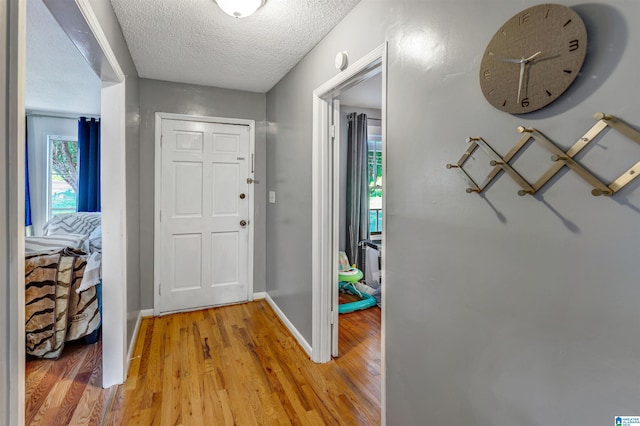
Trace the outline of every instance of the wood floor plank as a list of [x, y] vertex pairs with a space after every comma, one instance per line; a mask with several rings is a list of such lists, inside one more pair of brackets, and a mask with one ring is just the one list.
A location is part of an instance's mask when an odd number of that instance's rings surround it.
[[107, 403], [115, 393], [115, 388], [106, 391], [101, 388], [102, 378], [102, 370], [101, 341], [95, 344], [73, 343], [67, 344], [58, 360], [27, 358], [25, 371], [26, 375], [25, 416], [25, 424], [30, 425], [97, 425], [102, 423]]

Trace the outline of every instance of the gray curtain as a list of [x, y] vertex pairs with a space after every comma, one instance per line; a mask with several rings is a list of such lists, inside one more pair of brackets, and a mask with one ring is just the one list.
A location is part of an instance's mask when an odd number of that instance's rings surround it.
[[363, 240], [368, 240], [370, 236], [369, 231], [369, 205], [367, 174], [367, 148], [368, 144], [367, 125], [367, 114], [350, 113], [348, 117], [348, 144], [347, 167], [346, 212], [346, 253], [351, 263], [358, 263], [358, 243]]

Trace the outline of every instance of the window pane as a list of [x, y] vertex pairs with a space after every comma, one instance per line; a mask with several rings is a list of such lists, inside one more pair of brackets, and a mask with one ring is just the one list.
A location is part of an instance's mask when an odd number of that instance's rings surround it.
[[49, 209], [49, 216], [52, 217], [58, 214], [75, 212], [77, 208], [78, 172], [78, 141], [49, 137], [50, 169], [49, 181], [48, 185], [50, 190]]
[[369, 198], [369, 227], [371, 233], [381, 233], [382, 229], [382, 223], [381, 219], [382, 215], [382, 156], [380, 139], [370, 139], [368, 142], [368, 176]]
[[369, 228], [370, 233], [374, 233], [377, 232], [377, 226], [378, 228], [377, 219], [378, 216], [376, 211], [374, 210], [370, 210], [369, 213]]

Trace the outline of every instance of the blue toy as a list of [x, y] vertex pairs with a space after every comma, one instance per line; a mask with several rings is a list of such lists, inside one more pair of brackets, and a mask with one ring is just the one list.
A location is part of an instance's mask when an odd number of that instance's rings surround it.
[[351, 268], [347, 269], [339, 269], [339, 289], [343, 289], [352, 294], [359, 296], [361, 300], [348, 303], [339, 304], [338, 311], [339, 314], [354, 312], [355, 311], [369, 308], [376, 305], [376, 299], [371, 295], [361, 292], [355, 288], [355, 283], [359, 282], [363, 277], [363, 272], [356, 268]]

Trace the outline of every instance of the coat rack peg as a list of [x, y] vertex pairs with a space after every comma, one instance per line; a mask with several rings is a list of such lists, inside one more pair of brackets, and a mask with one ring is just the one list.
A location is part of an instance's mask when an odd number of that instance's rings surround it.
[[449, 169], [455, 168], [459, 168], [460, 166], [456, 164], [452, 164], [448, 163], [447, 165], [446, 163], [446, 168]]
[[496, 167], [494, 166], [503, 165], [506, 163], [503, 161], [501, 161], [491, 160], [490, 163], [490, 165]]
[[533, 128], [528, 128], [523, 126], [519, 126], [517, 129], [518, 132], [521, 133], [532, 133], [536, 130]]
[[534, 194], [534, 191], [530, 190], [526, 190], [522, 189], [517, 192], [517, 193], [519, 196], [532, 195]]
[[594, 119], [599, 120], [611, 120], [612, 118], [613, 117], [602, 112], [599, 112], [593, 115]]
[[598, 188], [594, 188], [591, 192], [592, 195], [597, 197], [598, 196], [611, 196], [613, 193], [613, 191], [608, 190], [610, 191], [600, 189]]
[[480, 189], [476, 188], [471, 188], [469, 187], [465, 189], [466, 193], [470, 194], [473, 193], [480, 193], [481, 191]]
[[569, 160], [569, 157], [556, 155], [555, 154], [551, 156], [551, 161], [555, 162], [560, 161]]
[[480, 140], [482, 139], [479, 137], [467, 137], [466, 140], [467, 144], [468, 143], [474, 142]]

